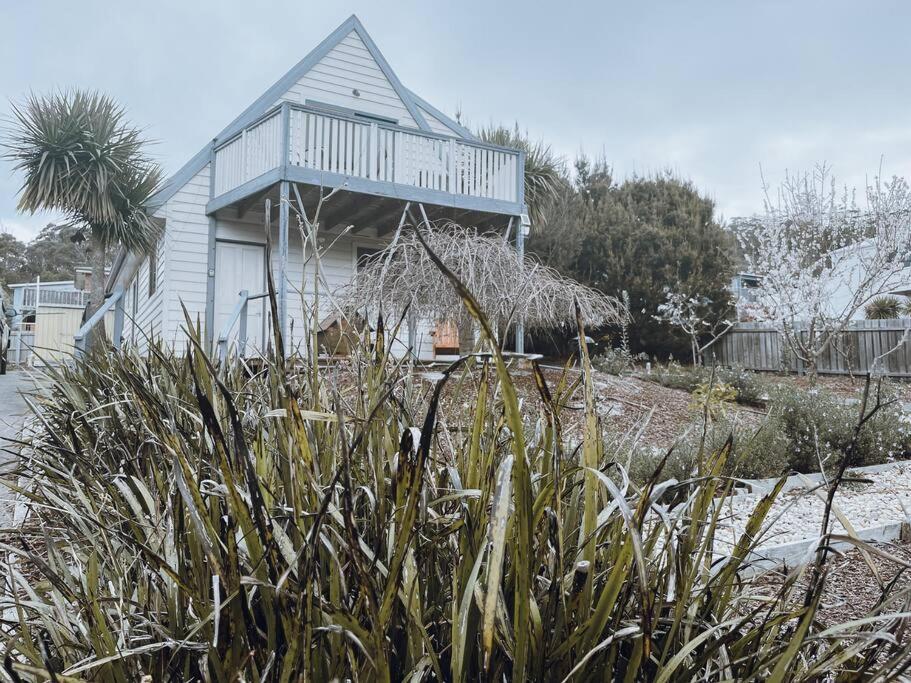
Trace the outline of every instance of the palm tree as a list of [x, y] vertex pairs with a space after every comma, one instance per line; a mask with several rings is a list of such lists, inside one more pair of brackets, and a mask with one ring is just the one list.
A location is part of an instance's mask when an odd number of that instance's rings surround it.
[[889, 295], [874, 298], [865, 307], [865, 315], [867, 320], [877, 320], [894, 319], [899, 317], [901, 307], [901, 303], [897, 297]]
[[526, 153], [524, 178], [525, 190], [525, 200], [533, 226], [546, 221], [545, 208], [557, 195], [561, 187], [566, 184], [565, 162], [543, 141], [532, 142], [527, 135], [522, 133], [517, 123], [512, 129], [504, 126], [489, 126], [478, 131], [479, 138], [485, 142], [520, 150]]
[[93, 285], [87, 315], [96, 310], [104, 300], [105, 265], [112, 248], [118, 245], [135, 252], [148, 253], [157, 242], [161, 229], [146, 211], [146, 202], [160, 187], [161, 170], [144, 151], [146, 143], [139, 131], [126, 121], [124, 110], [110, 98], [97, 92], [73, 90], [42, 96], [30, 95], [21, 106], [14, 105], [12, 127], [4, 143], [5, 157], [13, 161], [15, 170], [25, 175], [19, 194], [18, 210], [31, 213], [46, 210], [62, 213], [70, 221], [85, 228], [90, 241]]
[[911, 317], [911, 297], [904, 297], [904, 299], [901, 303], [900, 310], [901, 315], [907, 317]]

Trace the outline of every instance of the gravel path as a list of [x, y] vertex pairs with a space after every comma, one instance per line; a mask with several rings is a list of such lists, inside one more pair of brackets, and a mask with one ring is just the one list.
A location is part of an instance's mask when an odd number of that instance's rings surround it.
[[[846, 518], [855, 531], [892, 522], [904, 522], [911, 514], [911, 462], [903, 463], [884, 471], [862, 475], [871, 483], [844, 482], [835, 496], [835, 506]], [[824, 503], [818, 493], [800, 489], [796, 489], [779, 495], [766, 521], [767, 530], [759, 545], [771, 546], [815, 538], [820, 535]], [[743, 494], [731, 498], [724, 503], [727, 520], [721, 538], [730, 537], [741, 533], [749, 516], [762, 496], [758, 494]], [[843, 533], [844, 527], [833, 514], [832, 532]]]
[[[28, 407], [22, 396], [22, 392], [27, 392], [33, 388], [32, 382], [28, 378], [24, 371], [10, 371], [5, 375], [0, 375], [0, 472], [12, 457], [3, 451], [7, 444], [3, 439], [15, 437], [21, 428], [28, 413]], [[10, 492], [0, 485], [0, 528], [9, 526], [12, 521], [13, 506]]]

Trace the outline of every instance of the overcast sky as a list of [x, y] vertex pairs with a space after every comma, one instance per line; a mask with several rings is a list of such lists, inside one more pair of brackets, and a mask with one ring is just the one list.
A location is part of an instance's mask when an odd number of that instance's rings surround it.
[[[518, 122], [534, 137], [544, 139], [569, 160], [580, 152], [606, 156], [619, 176], [670, 168], [689, 178], [716, 200], [720, 216], [746, 215], [761, 208], [760, 168], [773, 183], [788, 169], [805, 169], [822, 160], [832, 164], [840, 180], [859, 186], [883, 164], [885, 174], [911, 177], [911, 2], [734, 0], [537, 2], [497, 0], [449, 2], [278, 2], [227, 0], [155, 0], [148, 2], [84, 0], [0, 0], [0, 115], [7, 119], [10, 105], [30, 90], [39, 93], [72, 86], [100, 89], [116, 98], [157, 143], [153, 150], [168, 174], [175, 170], [349, 15], [357, 13], [403, 83], [449, 114], [460, 108], [469, 125]], [[19, 182], [6, 161], [0, 161], [0, 224], [21, 238], [28, 239], [51, 217], [18, 215], [15, 208]]]

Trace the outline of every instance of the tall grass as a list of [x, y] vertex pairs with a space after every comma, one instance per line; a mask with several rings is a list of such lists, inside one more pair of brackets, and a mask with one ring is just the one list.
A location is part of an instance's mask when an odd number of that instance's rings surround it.
[[[716, 539], [731, 481], [721, 476], [730, 448], [704, 453], [697, 479], [661, 482], [660, 469], [640, 488], [604, 453], [587, 355], [582, 351], [586, 428], [582, 444], [566, 442], [559, 415], [580, 387], [568, 378], [550, 386], [536, 365], [531, 365], [544, 409], [536, 415], [521, 407], [512, 381], [514, 370], [493, 344], [492, 354], [463, 358], [438, 374], [426, 375], [391, 358], [383, 321], [343, 368], [296, 363], [271, 354], [255, 367], [236, 359], [215, 366], [189, 322], [190, 350], [181, 357], [155, 344], [147, 355], [97, 352], [75, 367], [49, 371], [53, 390], [38, 408], [36, 433], [22, 449], [15, 486], [30, 505], [27, 524], [3, 543], [2, 594], [5, 673], [11, 680], [90, 680], [332, 681], [616, 680], [621, 681], [818, 680], [837, 671], [847, 679], [895, 676], [909, 665], [909, 647], [898, 642], [903, 620], [877, 606], [867, 620], [824, 629], [815, 618], [824, 586], [826, 561], [790, 572], [771, 595], [748, 580], [754, 550], [777, 489], [758, 504], [742, 537], [731, 547]], [[459, 291], [487, 335], [493, 336], [469, 292]], [[459, 396], [444, 413], [443, 389]], [[810, 571], [814, 580], [806, 594], [799, 579]]]

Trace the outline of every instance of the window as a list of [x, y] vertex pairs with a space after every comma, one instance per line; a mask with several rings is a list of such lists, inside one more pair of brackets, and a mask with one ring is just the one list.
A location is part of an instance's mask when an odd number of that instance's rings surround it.
[[156, 247], [149, 256], [148, 261], [148, 266], [149, 270], [148, 275], [148, 297], [151, 298], [155, 292], [157, 287], [157, 244]]
[[393, 118], [379, 114], [372, 113], [341, 106], [329, 104], [324, 102], [306, 99], [305, 105], [312, 108], [323, 110], [330, 114], [336, 114], [361, 119], [370, 122], [386, 123], [396, 125], [399, 123], [398, 119]]
[[371, 257], [380, 252], [381, 248], [365, 247], [357, 247], [356, 252], [356, 269], [359, 271], [370, 261]]

